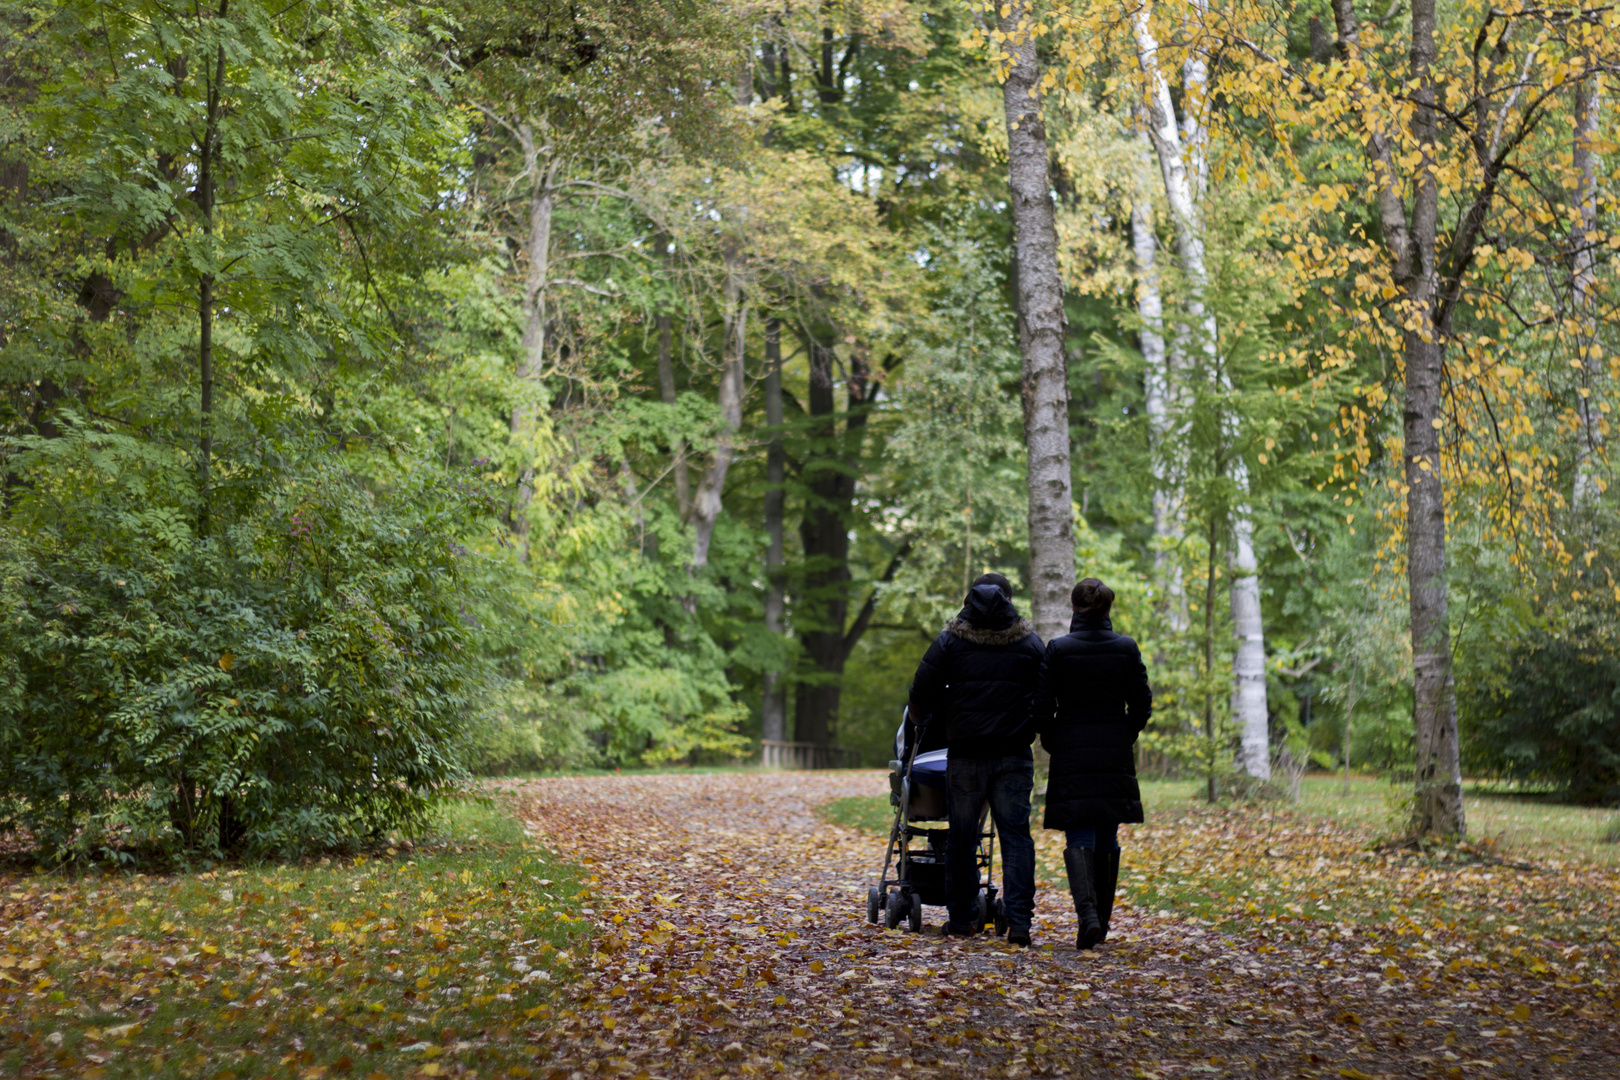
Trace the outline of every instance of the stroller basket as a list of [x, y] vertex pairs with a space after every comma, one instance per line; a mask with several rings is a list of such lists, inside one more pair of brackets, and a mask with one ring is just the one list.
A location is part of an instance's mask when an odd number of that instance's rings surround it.
[[[890, 761], [891, 805], [896, 809], [879, 882], [867, 892], [867, 918], [873, 924], [881, 917], [888, 928], [897, 928], [903, 920], [912, 932], [922, 931], [924, 906], [943, 906], [947, 903], [946, 856], [950, 828], [920, 828], [915, 822], [948, 820], [949, 812], [947, 780], [948, 752], [940, 749], [919, 754], [920, 737], [908, 740], [908, 719], [904, 713], [896, 740], [896, 759]], [[974, 857], [976, 875], [979, 880], [976, 928], [980, 930], [993, 920], [998, 934], [1007, 932], [1001, 902], [990, 876], [994, 852], [994, 832], [988, 828], [988, 805], [980, 808]]]

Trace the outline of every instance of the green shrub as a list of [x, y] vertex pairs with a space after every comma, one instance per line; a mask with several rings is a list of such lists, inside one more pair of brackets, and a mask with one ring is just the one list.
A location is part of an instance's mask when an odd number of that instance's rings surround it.
[[567, 700], [525, 680], [511, 680], [496, 697], [494, 707], [469, 731], [467, 765], [476, 775], [505, 775], [510, 773], [594, 767], [605, 763], [600, 749], [587, 734], [592, 718], [572, 708]]
[[1571, 801], [1591, 803], [1620, 803], [1620, 656], [1590, 653], [1571, 643], [1548, 637], [1523, 643], [1498, 688], [1480, 688], [1463, 696], [1461, 718], [1463, 723], [1465, 767], [1469, 774], [1556, 784]]
[[140, 852], [280, 854], [359, 843], [393, 829], [418, 830], [437, 795], [463, 777], [462, 743], [488, 689], [488, 667], [467, 605], [479, 557], [455, 541], [491, 512], [491, 497], [481, 484], [428, 463], [400, 460], [365, 485], [327, 443], [280, 443], [265, 435], [219, 465], [206, 513], [187, 456], [163, 445], [78, 425], [61, 438], [16, 443], [9, 465], [28, 485], [0, 530], [0, 815], [0, 828], [25, 828], [49, 858], [132, 857]]

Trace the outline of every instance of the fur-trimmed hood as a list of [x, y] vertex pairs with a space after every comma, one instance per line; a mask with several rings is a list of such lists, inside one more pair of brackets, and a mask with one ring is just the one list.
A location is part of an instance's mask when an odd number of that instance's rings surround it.
[[1009, 645], [1020, 641], [1036, 631], [1026, 619], [1018, 618], [1009, 626], [996, 630], [980, 629], [960, 618], [952, 618], [945, 626], [945, 631], [973, 644], [992, 646]]

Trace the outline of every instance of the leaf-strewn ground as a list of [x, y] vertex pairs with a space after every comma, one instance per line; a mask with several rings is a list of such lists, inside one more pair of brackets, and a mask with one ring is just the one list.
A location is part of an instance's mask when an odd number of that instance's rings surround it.
[[[1187, 806], [1127, 835], [1126, 900], [1111, 941], [1096, 953], [1076, 953], [1068, 897], [1042, 880], [1033, 952], [1013, 951], [994, 939], [959, 941], [868, 926], [862, 898], [881, 861], [882, 841], [865, 831], [817, 822], [816, 806], [885, 790], [882, 773], [544, 779], [512, 785], [521, 811], [548, 843], [590, 867], [606, 894], [590, 966], [547, 1022], [529, 1030], [539, 1076], [743, 1076], [774, 1072], [821, 1076], [1306, 1076], [1319, 1077], [1620, 1076], [1614, 931], [1619, 880], [1612, 866], [1573, 862], [1529, 870], [1368, 853], [1366, 832], [1294, 810]], [[1052, 867], [1060, 839], [1042, 835], [1043, 866]]]
[[556, 982], [568, 979], [587, 930], [593, 885], [531, 845], [505, 809], [467, 805], [451, 809], [444, 834], [413, 850], [393, 849], [365, 857], [171, 875], [80, 874], [0, 874], [0, 1077], [162, 1077], [239, 1080], [255, 1077], [383, 1077], [500, 1072], [529, 1061], [526, 1031], [546, 1015]]

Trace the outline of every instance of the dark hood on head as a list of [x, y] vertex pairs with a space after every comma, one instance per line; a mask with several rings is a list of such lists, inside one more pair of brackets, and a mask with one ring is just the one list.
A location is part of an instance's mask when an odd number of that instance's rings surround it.
[[1007, 629], [1020, 619], [1010, 598], [1003, 594], [997, 586], [988, 583], [971, 587], [963, 608], [958, 616], [959, 620], [979, 630], [998, 631]]

